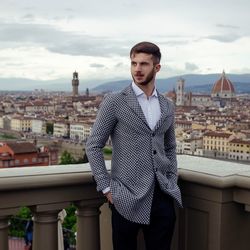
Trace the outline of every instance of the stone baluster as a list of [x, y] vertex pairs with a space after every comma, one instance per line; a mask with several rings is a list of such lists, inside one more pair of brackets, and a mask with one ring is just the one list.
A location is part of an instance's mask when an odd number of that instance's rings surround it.
[[9, 216], [0, 216], [0, 249], [8, 249], [8, 226], [9, 226], [8, 222]]
[[58, 213], [64, 208], [69, 206], [69, 203], [62, 203], [64, 204], [59, 203], [61, 204], [39, 205], [35, 206], [31, 208], [33, 214], [34, 228], [33, 235], [34, 233], [33, 242], [33, 250], [54, 250], [58, 249]]
[[75, 203], [77, 208], [76, 214], [77, 216], [77, 250], [100, 250], [100, 223], [99, 225], [100, 206], [104, 203], [105, 199], [97, 198], [99, 199], [87, 200], [83, 200]]
[[9, 209], [1, 209], [0, 212], [0, 249], [9, 249], [8, 246], [8, 242], [9, 224], [9, 220], [11, 216], [12, 215], [17, 214], [19, 210], [19, 208], [13, 208]]

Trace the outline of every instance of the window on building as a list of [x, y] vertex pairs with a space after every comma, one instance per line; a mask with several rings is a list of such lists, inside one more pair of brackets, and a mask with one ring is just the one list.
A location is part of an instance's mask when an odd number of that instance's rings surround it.
[[16, 159], [15, 161], [15, 165], [19, 165], [20, 164], [20, 160]]
[[25, 163], [23, 164], [28, 164], [29, 162], [30, 161], [26, 158], [26, 160], [25, 158], [23, 162]]

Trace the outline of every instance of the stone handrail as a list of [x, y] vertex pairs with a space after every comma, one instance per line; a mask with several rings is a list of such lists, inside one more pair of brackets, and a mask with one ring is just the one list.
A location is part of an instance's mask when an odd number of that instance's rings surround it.
[[99, 208], [105, 201], [102, 195], [97, 192], [88, 163], [78, 165], [63, 165], [44, 167], [29, 167], [5, 169], [0, 169], [0, 249], [8, 249], [8, 220], [10, 216], [16, 214], [21, 206], [28, 206], [31, 210], [33, 214], [34, 226], [34, 233], [33, 250], [53, 250], [58, 249], [57, 227], [58, 223], [58, 214], [62, 209], [67, 207], [73, 202], [77, 208], [77, 249], [80, 250], [100, 250], [99, 221]]

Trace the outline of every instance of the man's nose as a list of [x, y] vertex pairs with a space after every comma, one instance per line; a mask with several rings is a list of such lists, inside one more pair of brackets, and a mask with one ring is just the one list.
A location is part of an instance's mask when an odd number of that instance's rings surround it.
[[139, 64], [138, 63], [135, 67], [135, 71], [141, 71], [141, 65]]

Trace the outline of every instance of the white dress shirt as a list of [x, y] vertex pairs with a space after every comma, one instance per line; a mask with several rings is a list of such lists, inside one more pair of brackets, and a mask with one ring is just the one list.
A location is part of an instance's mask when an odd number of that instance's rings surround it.
[[154, 130], [155, 125], [156, 125], [160, 118], [161, 114], [160, 106], [156, 89], [155, 88], [151, 96], [147, 97], [145, 93], [133, 82], [132, 83], [132, 87], [134, 92], [141, 107], [148, 124], [152, 131], [153, 130]]

